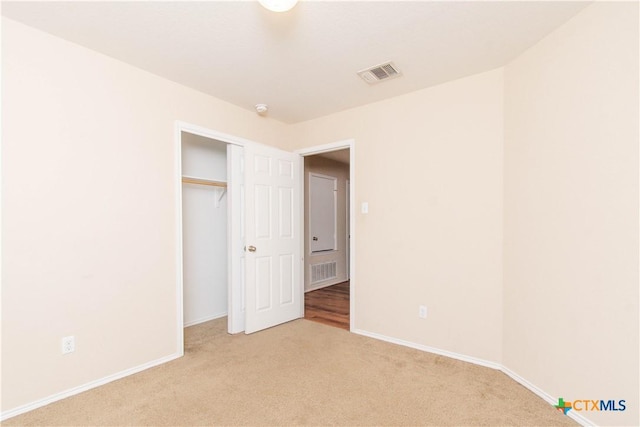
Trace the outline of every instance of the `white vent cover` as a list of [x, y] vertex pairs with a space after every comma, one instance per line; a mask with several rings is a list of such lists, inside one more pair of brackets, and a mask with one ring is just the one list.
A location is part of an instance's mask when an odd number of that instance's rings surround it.
[[391, 62], [387, 62], [367, 69], [366, 70], [362, 70], [357, 73], [364, 81], [370, 84], [374, 84], [382, 81], [401, 76], [401, 73], [397, 67]]
[[317, 264], [311, 265], [311, 283], [315, 283], [331, 279], [336, 277], [336, 261]]

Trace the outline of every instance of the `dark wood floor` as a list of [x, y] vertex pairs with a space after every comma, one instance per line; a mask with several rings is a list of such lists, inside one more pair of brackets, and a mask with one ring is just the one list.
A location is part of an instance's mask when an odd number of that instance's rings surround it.
[[305, 319], [315, 321], [332, 326], [348, 330], [350, 329], [350, 318], [349, 314], [350, 306], [349, 300], [350, 290], [350, 281], [341, 283], [317, 290], [305, 293]]

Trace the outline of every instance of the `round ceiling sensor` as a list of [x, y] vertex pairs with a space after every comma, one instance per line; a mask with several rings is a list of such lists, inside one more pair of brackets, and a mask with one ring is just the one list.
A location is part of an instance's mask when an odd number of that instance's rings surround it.
[[268, 111], [268, 107], [267, 104], [256, 104], [255, 107], [256, 112], [260, 115], [264, 115]]

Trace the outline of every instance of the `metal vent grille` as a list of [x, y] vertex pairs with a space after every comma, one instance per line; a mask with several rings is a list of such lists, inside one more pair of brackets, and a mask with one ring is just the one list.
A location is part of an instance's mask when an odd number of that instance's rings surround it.
[[336, 261], [331, 261], [333, 262], [329, 262], [311, 265], [311, 283], [315, 283], [320, 282], [331, 279], [336, 277]]
[[391, 62], [386, 63], [382, 64], [366, 69], [367, 70], [362, 70], [357, 73], [364, 81], [370, 84], [373, 84], [396, 77], [400, 76], [401, 74], [400, 70]]

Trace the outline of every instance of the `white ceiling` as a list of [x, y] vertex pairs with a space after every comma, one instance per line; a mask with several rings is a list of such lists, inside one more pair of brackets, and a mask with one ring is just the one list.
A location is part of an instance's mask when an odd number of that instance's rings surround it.
[[[156, 74], [250, 110], [257, 103], [268, 103], [270, 117], [289, 123], [302, 121], [420, 89], [504, 65], [585, 7], [587, 2], [526, 1], [406, 1], [303, 1], [290, 12], [278, 14], [265, 10], [255, 1], [155, 2], [10, 2], [2, 1], [2, 15], [80, 44]], [[359, 79], [355, 72], [391, 60], [403, 73], [402, 77], [371, 86]]]

